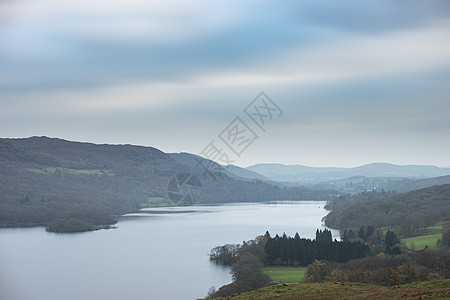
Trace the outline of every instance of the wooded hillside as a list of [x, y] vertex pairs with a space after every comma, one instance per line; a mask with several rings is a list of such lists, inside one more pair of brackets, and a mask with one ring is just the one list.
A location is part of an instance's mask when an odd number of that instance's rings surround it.
[[347, 228], [372, 225], [378, 228], [389, 226], [397, 228], [399, 232], [407, 232], [416, 231], [441, 221], [450, 220], [450, 184], [445, 184], [400, 194], [385, 198], [377, 199], [371, 199], [364, 201], [359, 201], [343, 208], [332, 211], [326, 216], [325, 220], [326, 226], [337, 228]]

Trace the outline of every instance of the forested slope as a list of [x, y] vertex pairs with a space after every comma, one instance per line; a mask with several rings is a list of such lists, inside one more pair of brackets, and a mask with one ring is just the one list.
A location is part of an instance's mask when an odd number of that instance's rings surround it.
[[359, 201], [341, 209], [334, 210], [326, 216], [325, 220], [326, 226], [337, 228], [342, 228], [359, 227], [362, 225], [372, 225], [378, 228], [389, 226], [397, 227], [403, 232], [412, 231], [432, 225], [438, 222], [450, 219], [450, 184], [444, 184], [414, 191], [385, 198], [377, 199], [371, 199], [364, 201]]

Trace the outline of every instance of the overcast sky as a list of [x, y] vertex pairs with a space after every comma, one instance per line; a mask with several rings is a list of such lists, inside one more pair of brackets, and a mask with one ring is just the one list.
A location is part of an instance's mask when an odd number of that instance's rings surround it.
[[[353, 166], [380, 161], [401, 164], [430, 164], [450, 167], [450, 1], [416, 0], [392, 1], [241, 1], [57, 0], [0, 1], [0, 137], [50, 136], [79, 141], [153, 146], [166, 152], [187, 152], [198, 154], [211, 142], [239, 166], [265, 162], [319, 166]], [[249, 127], [257, 138], [237, 156], [219, 136], [237, 116]], [[262, 90], [279, 108], [261, 129], [244, 111]]]

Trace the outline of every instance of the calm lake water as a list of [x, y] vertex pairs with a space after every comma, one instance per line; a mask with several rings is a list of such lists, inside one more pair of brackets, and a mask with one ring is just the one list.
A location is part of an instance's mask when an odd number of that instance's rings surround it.
[[[214, 265], [208, 261], [208, 253], [213, 247], [229, 243], [239, 243], [263, 234], [268, 230], [272, 235], [285, 233], [292, 236], [298, 231], [301, 237], [314, 238], [316, 229], [324, 228], [320, 219], [327, 213], [323, 208], [325, 202], [309, 201], [300, 202], [280, 202], [257, 204], [231, 204], [216, 206], [201, 205], [197, 206], [145, 209], [140, 213], [122, 217], [117, 225], [118, 229], [72, 234], [62, 234], [48, 233], [42, 227], [22, 229], [0, 229], [0, 300], [47, 300], [134, 299], [195, 299], [204, 297], [211, 286], [219, 287], [232, 281], [228, 269]], [[339, 238], [337, 232], [333, 230], [333, 237]]]

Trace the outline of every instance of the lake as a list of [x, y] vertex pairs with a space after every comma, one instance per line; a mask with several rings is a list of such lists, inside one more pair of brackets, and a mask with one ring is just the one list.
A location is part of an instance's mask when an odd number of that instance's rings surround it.
[[[241, 243], [269, 231], [272, 235], [285, 233], [292, 236], [297, 232], [303, 237], [314, 238], [316, 229], [324, 228], [320, 219], [327, 213], [323, 207], [326, 202], [312, 201], [300, 202], [246, 203], [218, 205], [200, 205], [185, 207], [155, 208], [144, 209], [139, 213], [122, 216], [117, 224], [117, 229], [71, 234], [47, 233], [43, 227], [29, 228], [0, 229], [0, 299], [17, 300], [45, 300], [134, 299], [195, 299], [204, 297], [211, 286], [219, 287], [232, 281], [228, 268], [221, 267], [209, 262], [208, 253], [213, 247], [229, 243]], [[332, 230], [333, 238], [338, 238], [338, 231]]]

